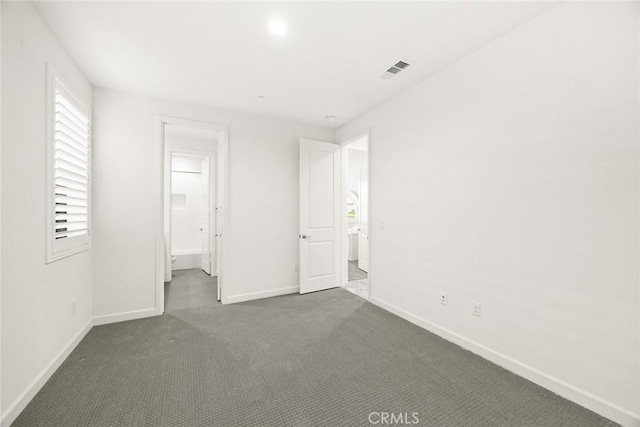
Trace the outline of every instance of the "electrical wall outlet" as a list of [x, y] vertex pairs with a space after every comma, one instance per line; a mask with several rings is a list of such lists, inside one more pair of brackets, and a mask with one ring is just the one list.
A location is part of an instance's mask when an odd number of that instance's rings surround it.
[[299, 264], [295, 263], [297, 264], [294, 264], [293, 269], [294, 272], [298, 272], [299, 270]]
[[481, 305], [479, 302], [475, 301], [473, 301], [472, 304], [472, 314], [479, 317], [481, 316]]
[[445, 305], [445, 306], [448, 305], [448, 297], [446, 292], [440, 292], [440, 304]]

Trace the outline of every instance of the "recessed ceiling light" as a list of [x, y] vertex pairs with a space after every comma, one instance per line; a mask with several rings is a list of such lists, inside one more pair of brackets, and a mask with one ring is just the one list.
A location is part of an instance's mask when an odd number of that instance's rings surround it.
[[266, 97], [264, 96], [257, 96], [257, 99], [261, 101], [265, 101], [266, 99]]
[[332, 115], [328, 115], [324, 118], [328, 121], [331, 122], [335, 122], [336, 118], [336, 117]]
[[286, 34], [288, 29], [286, 23], [283, 21], [279, 19], [274, 19], [276, 20], [272, 20], [269, 24], [269, 30], [274, 34], [278, 35], [282, 35]]

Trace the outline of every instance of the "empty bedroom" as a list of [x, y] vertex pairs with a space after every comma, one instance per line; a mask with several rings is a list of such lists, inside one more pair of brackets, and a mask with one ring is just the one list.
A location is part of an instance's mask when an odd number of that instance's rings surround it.
[[640, 3], [636, 1], [259, 1], [5, 1], [0, 1], [0, 414], [2, 427], [273, 426], [354, 426], [533, 427], [640, 426]]

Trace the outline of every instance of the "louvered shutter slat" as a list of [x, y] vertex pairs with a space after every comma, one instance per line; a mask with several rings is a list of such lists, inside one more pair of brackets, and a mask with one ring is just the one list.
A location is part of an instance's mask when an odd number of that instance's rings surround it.
[[80, 191], [84, 191], [86, 192], [88, 187], [86, 183], [81, 183], [60, 177], [56, 177], [55, 181], [55, 185], [64, 188], [68, 188], [75, 189]]
[[64, 151], [67, 155], [72, 156], [83, 162], [88, 162], [88, 155], [86, 151], [87, 150], [83, 151], [60, 139], [55, 141], [59, 151]]
[[56, 177], [60, 177], [71, 181], [86, 185], [88, 182], [88, 178], [78, 173], [73, 172], [66, 168], [62, 167], [56, 167], [55, 169], [56, 173]]
[[80, 230], [69, 232], [57, 232], [56, 235], [55, 239], [58, 240], [70, 237], [74, 237], [79, 236], [86, 235], [88, 231], [87, 229], [83, 229], [85, 230]]
[[67, 187], [64, 187], [56, 186], [55, 191], [55, 196], [66, 196], [78, 198], [82, 198], [86, 199], [88, 195], [86, 191], [78, 190]]
[[67, 145], [66, 149], [59, 149], [55, 151], [55, 158], [64, 160], [69, 162], [77, 166], [84, 168], [87, 163], [88, 159], [87, 157], [77, 153], [77, 151], [69, 150]]
[[79, 124], [72, 119], [63, 115], [60, 111], [59, 113], [56, 113], [55, 118], [56, 123], [59, 123], [65, 126], [67, 129], [84, 138], [88, 137], [88, 129], [86, 126]]
[[79, 206], [61, 205], [57, 205], [56, 208], [55, 213], [56, 215], [67, 214], [87, 214], [88, 212], [88, 207], [86, 206]]
[[87, 114], [79, 109], [58, 90], [56, 92], [56, 96], [55, 100], [56, 104], [56, 111], [57, 113], [60, 104], [71, 114], [68, 114], [75, 117], [81, 122], [86, 124], [90, 123]]
[[68, 160], [59, 157], [55, 159], [55, 167], [57, 168], [64, 169], [77, 175], [84, 177], [87, 175], [87, 164], [82, 165], [80, 162], [72, 162]]
[[57, 110], [58, 111], [65, 114], [65, 116], [71, 120], [80, 127], [84, 127], [88, 128], [88, 122], [82, 117], [78, 116], [76, 112], [78, 110], [73, 110], [67, 107], [63, 103], [58, 103]]
[[[58, 132], [80, 145], [85, 147], [85, 144], [83, 140], [87, 138], [87, 136], [80, 133], [70, 127], [66, 124], [60, 121], [56, 121], [55, 124], [56, 128], [56, 132]], [[88, 147], [88, 142], [87, 145]]]
[[83, 145], [81, 142], [78, 142], [71, 137], [70, 137], [65, 133], [62, 130], [56, 129], [55, 137], [56, 141], [56, 146], [58, 146], [58, 143], [61, 141], [71, 146], [75, 149], [80, 152], [81, 155], [86, 156], [88, 153], [88, 147]]

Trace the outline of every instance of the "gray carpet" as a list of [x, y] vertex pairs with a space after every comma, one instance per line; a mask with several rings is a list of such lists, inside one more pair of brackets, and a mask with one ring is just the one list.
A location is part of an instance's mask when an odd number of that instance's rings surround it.
[[367, 272], [364, 271], [358, 268], [358, 261], [348, 261], [348, 281], [352, 281], [366, 279], [368, 276]]
[[273, 298], [225, 306], [215, 302], [215, 281], [196, 269], [178, 273], [167, 291], [167, 312], [164, 316], [94, 327], [15, 422], [12, 426], [33, 426], [367, 426], [370, 412], [419, 413], [419, 426], [609, 426], [615, 424], [391, 314], [342, 289]]

